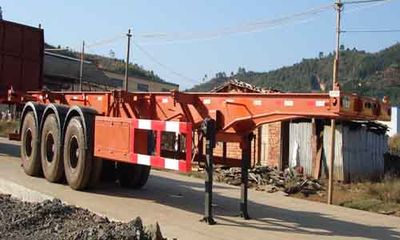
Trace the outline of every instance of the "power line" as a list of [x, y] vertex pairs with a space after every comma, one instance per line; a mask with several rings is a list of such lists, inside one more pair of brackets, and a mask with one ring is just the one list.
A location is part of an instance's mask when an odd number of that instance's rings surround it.
[[357, 6], [358, 7], [351, 8], [348, 10], [346, 10], [346, 13], [349, 13], [358, 12], [358, 11], [367, 9], [372, 8], [386, 4], [394, 0], [380, 0], [380, 1], [373, 2], [375, 1], [369, 2], [371, 4], [357, 4], [359, 5], [353, 4], [353, 6]]
[[162, 63], [158, 60], [151, 54], [139, 45], [133, 41], [133, 45], [135, 46], [143, 53], [152, 61], [158, 65], [165, 69], [171, 73], [182, 78], [191, 83], [198, 84], [199, 82], [178, 72], [174, 70]]
[[106, 39], [97, 41], [91, 44], [87, 45], [88, 48], [98, 47], [99, 46], [106, 45], [111, 43], [122, 39], [126, 37], [125, 34], [121, 34], [123, 33], [119, 34], [118, 35], [111, 38]]
[[360, 0], [356, 1], [349, 1], [341, 3], [343, 4], [358, 4], [369, 3], [378, 2], [382, 2], [391, 1], [389, 0]]
[[[157, 41], [166, 42], [175, 42], [193, 40], [208, 40], [230, 35], [245, 33], [258, 32], [277, 27], [293, 22], [297, 23], [308, 19], [323, 12], [330, 9], [335, 5], [331, 4], [327, 5], [323, 5], [301, 12], [273, 19], [251, 22], [229, 27], [222, 28], [211, 31], [197, 32], [188, 32], [156, 33], [146, 33], [138, 34], [137, 37], [143, 39], [149, 39]], [[345, 4], [368, 3], [376, 3], [369, 6], [359, 7], [352, 9], [347, 12], [353, 12], [367, 8], [372, 7], [389, 2], [393, 0], [356, 0], [342, 3]]]
[[274, 19], [264, 20], [247, 23], [229, 27], [226, 27], [210, 31], [198, 32], [186, 32], [164, 33], [148, 33], [138, 34], [137, 37], [144, 39], [152, 39], [165, 41], [186, 40], [204, 40], [230, 35], [242, 33], [248, 33], [260, 31], [271, 28], [283, 25], [291, 22], [302, 21], [306, 18], [311, 16], [316, 15], [326, 10], [331, 9], [333, 5], [329, 4], [330, 5], [324, 5], [301, 12]]
[[378, 29], [376, 30], [343, 30], [340, 32], [347, 33], [393, 33], [400, 32], [400, 29]]

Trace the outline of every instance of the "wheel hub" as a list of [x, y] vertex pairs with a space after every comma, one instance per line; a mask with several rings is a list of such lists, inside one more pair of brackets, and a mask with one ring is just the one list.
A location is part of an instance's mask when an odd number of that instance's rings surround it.
[[49, 132], [46, 137], [46, 157], [48, 162], [52, 162], [54, 157], [55, 149], [55, 143], [53, 135], [51, 132]]
[[78, 163], [80, 152], [77, 136], [73, 136], [70, 141], [69, 153], [70, 157], [70, 164], [72, 168], [76, 168], [76, 167]]
[[32, 131], [29, 127], [26, 131], [26, 136], [24, 144], [25, 152], [28, 157], [30, 157], [32, 153], [33, 146], [33, 142]]

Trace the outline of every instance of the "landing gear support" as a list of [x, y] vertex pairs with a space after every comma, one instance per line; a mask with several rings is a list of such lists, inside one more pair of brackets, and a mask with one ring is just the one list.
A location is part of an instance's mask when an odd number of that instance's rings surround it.
[[253, 137], [253, 134], [249, 134], [245, 136], [244, 137], [242, 143], [242, 150], [241, 171], [241, 189], [240, 210], [240, 217], [241, 217], [246, 220], [250, 219], [248, 212], [248, 170], [250, 165], [251, 149], [251, 141]]
[[205, 186], [205, 209], [204, 216], [202, 220], [210, 225], [217, 224], [213, 218], [213, 211], [212, 207], [213, 195], [213, 170], [214, 172], [213, 166], [214, 162], [213, 161], [213, 150], [215, 147], [215, 141], [216, 127], [215, 120], [208, 118], [203, 121], [201, 130], [206, 140], [206, 160], [205, 167], [206, 171]]

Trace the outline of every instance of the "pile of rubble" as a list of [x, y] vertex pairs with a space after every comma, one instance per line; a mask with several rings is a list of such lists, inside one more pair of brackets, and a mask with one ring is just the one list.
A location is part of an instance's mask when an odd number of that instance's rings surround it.
[[[274, 168], [266, 167], [261, 167], [260, 166], [249, 170], [249, 186], [261, 191], [265, 191], [271, 193], [279, 191], [282, 191], [288, 194], [302, 193], [306, 195], [315, 194], [323, 195], [324, 189], [322, 183], [315, 179], [308, 178], [302, 174], [302, 169], [287, 168], [285, 171], [280, 171]], [[241, 169], [236, 167], [226, 169], [222, 168], [216, 168], [216, 181], [223, 182], [233, 185], [240, 185], [241, 181]]]
[[141, 219], [137, 218], [128, 223], [123, 223], [110, 221], [106, 218], [95, 214], [87, 210], [63, 204], [60, 200], [45, 201], [41, 203], [33, 203], [23, 202], [12, 198], [8, 195], [0, 195], [0, 238], [3, 239], [108, 239], [157, 240], [163, 240], [163, 238], [158, 224], [148, 226], [148, 227], [143, 226]]

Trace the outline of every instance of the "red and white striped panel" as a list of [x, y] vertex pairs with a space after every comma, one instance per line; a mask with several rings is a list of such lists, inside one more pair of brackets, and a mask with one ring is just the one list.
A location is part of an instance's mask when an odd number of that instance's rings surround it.
[[[132, 120], [133, 127], [132, 128], [131, 150], [132, 162], [143, 165], [153, 166], [151, 167], [166, 169], [175, 170], [183, 172], [187, 172], [191, 171], [192, 140], [192, 124], [186, 122], [164, 121], [141, 119]], [[186, 159], [174, 159], [162, 157], [160, 156], [161, 148], [161, 132], [173, 132], [179, 134], [185, 134], [186, 138]], [[134, 152], [134, 143], [135, 129], [150, 130], [157, 132], [156, 143], [156, 151], [155, 155], [150, 155], [138, 154]]]
[[160, 131], [162, 131], [180, 133], [191, 133], [192, 129], [192, 128], [191, 124], [186, 122], [168, 121], [149, 120], [147, 119], [139, 119], [137, 120], [133, 120], [134, 122], [134, 126], [137, 130], [138, 129]]

